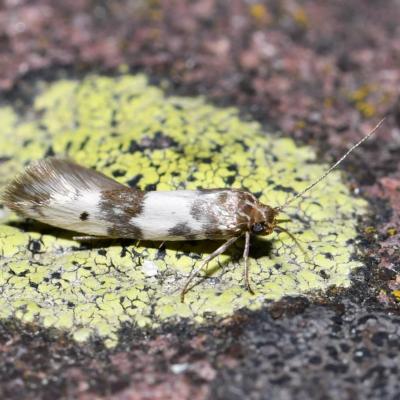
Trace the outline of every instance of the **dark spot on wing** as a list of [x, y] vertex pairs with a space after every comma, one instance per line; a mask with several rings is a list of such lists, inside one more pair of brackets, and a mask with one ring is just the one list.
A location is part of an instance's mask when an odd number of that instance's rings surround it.
[[122, 238], [141, 239], [142, 237], [142, 232], [140, 228], [133, 224], [127, 221], [124, 224], [118, 223], [107, 229], [107, 234], [109, 237], [118, 238]]
[[86, 221], [88, 219], [89, 215], [89, 213], [85, 211], [81, 213], [80, 216], [80, 220], [82, 221]]
[[122, 188], [124, 189], [107, 191], [103, 192], [99, 205], [103, 217], [107, 222], [111, 222], [114, 224], [106, 231], [110, 237], [141, 239], [142, 235], [140, 228], [133, 224], [130, 220], [134, 217], [142, 214], [145, 193], [136, 189], [128, 188]]
[[172, 228], [168, 230], [168, 232], [171, 236], [186, 237], [192, 234], [193, 233], [190, 227], [185, 223], [179, 223]]

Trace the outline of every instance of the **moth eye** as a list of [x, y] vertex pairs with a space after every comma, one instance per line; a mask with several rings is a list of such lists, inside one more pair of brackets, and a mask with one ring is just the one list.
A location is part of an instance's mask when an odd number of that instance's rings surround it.
[[252, 227], [252, 231], [255, 233], [262, 233], [260, 232], [264, 231], [264, 225], [260, 223], [255, 223]]

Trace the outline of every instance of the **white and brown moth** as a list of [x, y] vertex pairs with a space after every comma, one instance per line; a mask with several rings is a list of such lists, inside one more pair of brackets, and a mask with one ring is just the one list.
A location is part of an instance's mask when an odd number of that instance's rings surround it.
[[374, 129], [353, 146], [319, 178], [280, 207], [273, 207], [263, 204], [252, 194], [244, 190], [228, 189], [183, 190], [171, 191], [144, 191], [127, 187], [100, 173], [64, 159], [48, 158], [32, 164], [19, 176], [6, 187], [2, 200], [6, 206], [20, 215], [31, 218], [50, 225], [84, 234], [73, 238], [81, 241], [99, 238], [127, 238], [156, 241], [177, 241], [210, 239], [226, 241], [204, 259], [200, 265], [191, 272], [181, 292], [182, 302], [192, 280], [213, 259], [224, 252], [241, 237], [245, 237], [244, 254], [243, 252], [245, 285], [250, 292], [248, 261], [251, 235], [268, 235], [275, 231], [285, 232], [298, 243], [293, 235], [279, 224], [289, 220], [276, 218], [290, 203], [301, 197], [319, 183], [355, 149], [375, 132], [384, 120], [381, 120]]

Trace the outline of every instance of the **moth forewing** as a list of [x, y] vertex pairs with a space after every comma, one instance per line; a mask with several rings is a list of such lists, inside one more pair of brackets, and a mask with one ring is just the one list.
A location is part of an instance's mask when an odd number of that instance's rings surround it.
[[76, 164], [68, 160], [49, 158], [32, 164], [20, 175], [6, 187], [2, 200], [5, 205], [19, 214], [56, 227], [97, 236], [106, 236], [108, 227], [112, 224], [108, 220], [103, 218], [100, 208], [102, 193], [106, 191], [125, 190], [124, 186], [100, 173]]

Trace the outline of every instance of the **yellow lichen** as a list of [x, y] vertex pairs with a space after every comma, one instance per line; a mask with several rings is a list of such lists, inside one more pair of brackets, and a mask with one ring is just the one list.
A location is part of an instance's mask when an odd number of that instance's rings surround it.
[[398, 232], [396, 228], [394, 227], [389, 227], [387, 230], [387, 234], [390, 236], [395, 236]]
[[265, 24], [270, 22], [272, 18], [270, 13], [265, 5], [261, 3], [257, 2], [258, 3], [251, 4], [249, 7], [249, 12], [252, 17], [258, 23], [260, 23]]
[[[80, 343], [94, 334], [100, 335], [107, 346], [115, 346], [121, 323], [130, 322], [140, 327], [157, 326], [164, 320], [187, 318], [200, 323], [206, 315], [226, 316], [243, 307], [254, 309], [262, 307], [267, 300], [276, 300], [286, 295], [301, 295], [333, 286], [349, 286], [349, 272], [362, 264], [353, 260], [356, 217], [365, 211], [365, 201], [352, 197], [340, 179], [337, 171], [305, 198], [287, 210], [292, 222], [285, 224], [307, 250], [307, 258], [284, 233], [253, 240], [250, 264], [252, 284], [256, 293], [253, 297], [243, 287], [243, 242], [239, 241], [231, 250], [210, 264], [208, 270], [187, 295], [185, 305], [179, 302], [179, 292], [192, 268], [218, 245], [212, 242], [180, 242], [167, 244], [165, 250], [159, 248], [160, 243], [125, 243], [115, 240], [98, 248], [73, 242], [71, 233], [38, 225], [3, 211], [0, 215], [0, 280], [2, 291], [0, 303], [0, 318], [15, 317], [27, 322], [35, 321], [45, 326], [67, 330]], [[293, 193], [301, 190], [327, 168], [314, 163], [315, 155], [311, 148], [298, 146], [291, 140], [266, 134], [258, 123], [242, 121], [236, 108], [216, 108], [200, 98], [168, 97], [158, 87], [150, 86], [143, 75], [123, 75], [119, 77], [90, 76], [82, 81], [66, 80], [41, 85], [41, 93], [35, 100], [28, 116], [20, 116], [9, 107], [0, 109], [2, 120], [0, 131], [2, 146], [0, 155], [11, 159], [0, 163], [0, 189], [27, 163], [43, 157], [51, 150], [58, 155], [69, 157], [86, 166], [95, 168], [125, 184], [135, 182], [139, 188], [165, 190], [225, 187], [244, 188], [257, 194], [263, 202], [273, 206], [283, 204]]]
[[376, 89], [374, 85], [364, 85], [348, 94], [348, 98], [353, 102], [356, 108], [364, 117], [369, 118], [373, 117], [376, 113], [376, 106], [367, 100], [368, 98], [374, 91]]
[[392, 294], [398, 302], [399, 300], [400, 302], [400, 290], [394, 290], [393, 289]]

